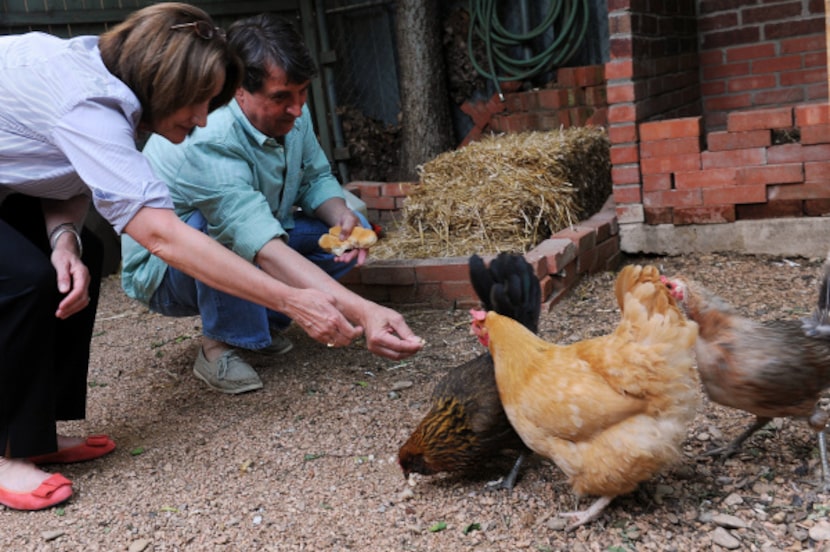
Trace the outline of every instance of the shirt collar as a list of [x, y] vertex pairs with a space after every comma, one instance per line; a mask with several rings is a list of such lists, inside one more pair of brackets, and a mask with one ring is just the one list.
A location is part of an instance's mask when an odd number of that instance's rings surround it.
[[268, 136], [259, 131], [248, 119], [234, 97], [229, 103], [229, 108], [238, 122], [255, 141], [259, 146], [270, 147], [274, 148], [280, 146], [279, 142], [274, 138]]

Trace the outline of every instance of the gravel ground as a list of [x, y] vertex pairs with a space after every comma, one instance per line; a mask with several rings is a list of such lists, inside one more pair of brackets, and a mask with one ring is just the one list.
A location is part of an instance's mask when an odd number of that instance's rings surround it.
[[[369, 355], [361, 342], [341, 350], [329, 350], [291, 328], [295, 349], [282, 357], [247, 356], [265, 381], [264, 390], [232, 398], [209, 390], [193, 377], [190, 366], [198, 348], [199, 319], [160, 317], [124, 296], [115, 277], [105, 282], [93, 344], [87, 421], [62, 424], [64, 434], [109, 433], [119, 446], [109, 457], [60, 470], [75, 483], [76, 495], [63, 507], [29, 514], [0, 509], [0, 551], [331, 550], [410, 551], [503, 550], [830, 550], [830, 498], [816, 486], [820, 473], [815, 438], [803, 421], [780, 419], [748, 441], [741, 454], [723, 463], [699, 454], [737, 435], [752, 419], [750, 415], [704, 402], [684, 446], [684, 461], [627, 496], [617, 498], [595, 522], [568, 534], [556, 512], [572, 510], [577, 503], [559, 471], [547, 459], [533, 458], [513, 492], [489, 491], [486, 484], [511, 462], [507, 457], [474, 479], [448, 476], [422, 477], [410, 488], [396, 464], [396, 451], [422, 416], [434, 382], [447, 370], [482, 352], [469, 330], [466, 311], [404, 309], [409, 324], [428, 342], [423, 351], [405, 362], [394, 362]], [[703, 282], [746, 314], [760, 319], [799, 318], [812, 309], [821, 259], [691, 255], [680, 257], [631, 257], [623, 262], [655, 263], [671, 275], [681, 271]], [[565, 343], [610, 332], [619, 317], [612, 295], [613, 273], [601, 273], [588, 278], [542, 318], [541, 335], [550, 340]]]

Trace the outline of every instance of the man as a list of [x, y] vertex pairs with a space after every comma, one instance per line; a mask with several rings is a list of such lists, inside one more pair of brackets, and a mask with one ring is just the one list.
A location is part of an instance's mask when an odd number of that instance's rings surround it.
[[[158, 174], [168, 183], [177, 213], [188, 225], [201, 230], [280, 281], [325, 292], [358, 332], [328, 346], [344, 346], [364, 331], [370, 352], [391, 357], [412, 354], [422, 346], [397, 312], [361, 298], [335, 281], [365, 257], [365, 252], [350, 251], [337, 258], [321, 250], [316, 241], [332, 226], [341, 225], [343, 239], [362, 221], [347, 205], [341, 187], [330, 171], [330, 165], [317, 140], [305, 101], [316, 68], [301, 37], [288, 22], [267, 13], [233, 23], [227, 38], [245, 64], [245, 77], [232, 102], [210, 114], [206, 128], [197, 128], [183, 144], [175, 145], [159, 136], [152, 136], [143, 150]], [[285, 315], [217, 291], [168, 266], [126, 236], [122, 239], [123, 253], [122, 285], [129, 295], [148, 304], [153, 311], [172, 316], [202, 315], [203, 342], [194, 365], [194, 374], [217, 391], [233, 394], [262, 388], [262, 382], [254, 369], [234, 352], [236, 347], [276, 354], [286, 353], [293, 345], [280, 333], [292, 322]]]

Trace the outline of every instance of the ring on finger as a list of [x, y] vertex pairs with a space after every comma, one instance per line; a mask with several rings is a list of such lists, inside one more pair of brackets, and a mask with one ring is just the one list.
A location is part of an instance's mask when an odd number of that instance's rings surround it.
[[325, 345], [329, 348], [333, 348], [335, 344], [336, 343], [330, 342]]

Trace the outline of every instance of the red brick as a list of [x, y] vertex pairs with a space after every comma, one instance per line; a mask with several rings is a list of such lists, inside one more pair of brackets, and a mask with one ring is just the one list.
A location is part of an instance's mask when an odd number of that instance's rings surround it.
[[823, 200], [805, 200], [803, 203], [803, 210], [805, 215], [813, 217], [830, 215], [830, 199]]
[[586, 119], [585, 124], [587, 126], [598, 126], [607, 127], [608, 123], [608, 107], [600, 107], [602, 108], [595, 109], [591, 115]]
[[639, 159], [638, 151], [636, 145], [632, 144], [628, 144], [624, 145], [612, 145], [610, 149], [610, 157], [612, 165], [615, 165], [631, 163], [637, 163]]
[[[744, 109], [752, 105], [752, 95], [748, 94], [735, 94], [726, 96], [704, 99], [704, 111], [716, 111], [723, 110], [732, 111], [740, 109]], [[728, 114], [727, 115], [727, 124], [728, 122]]]
[[648, 141], [670, 139], [689, 137], [697, 137], [701, 135], [701, 124], [702, 122], [700, 117], [689, 117], [656, 122], [642, 123], [639, 127], [639, 133], [641, 141]]
[[540, 279], [540, 284], [543, 307], [544, 308], [544, 303], [551, 297], [554, 292], [554, 286], [553, 277], [547, 275]]
[[595, 247], [596, 243], [596, 234], [594, 228], [579, 225], [575, 225], [556, 232], [552, 237], [554, 239], [569, 239], [576, 247], [579, 252]]
[[[468, 278], [463, 281], [446, 281], [438, 283], [441, 298], [445, 300], [447, 303], [455, 305], [456, 307], [460, 304], [470, 307], [479, 303], [479, 300]], [[428, 294], [425, 298], [430, 298], [433, 294]], [[433, 299], [431, 303], [435, 304]]]
[[774, 200], [762, 203], [741, 205], [736, 205], [736, 216], [742, 220], [759, 220], [784, 217], [795, 217], [802, 216], [803, 212], [801, 200]]
[[669, 207], [650, 207], [645, 209], [645, 223], [649, 225], [671, 224], [673, 221], [673, 208]]
[[384, 184], [383, 182], [357, 181], [352, 181], [345, 187], [363, 199], [375, 197], [380, 197], [381, 193], [381, 189]]
[[727, 120], [727, 130], [731, 132], [747, 131], [751, 130], [789, 128], [793, 126], [793, 111], [792, 107], [785, 107], [781, 108], [760, 109], [729, 113]]
[[643, 175], [649, 174], [668, 173], [697, 170], [701, 167], [701, 154], [684, 154], [664, 157], [645, 158], [641, 160], [640, 168]]
[[580, 250], [577, 260], [577, 271], [581, 274], [589, 273], [595, 270], [599, 259], [599, 252], [597, 248], [593, 247], [586, 250]]
[[661, 207], [690, 207], [702, 205], [702, 196], [700, 190], [668, 190], [670, 191], [651, 192], [643, 194], [643, 206], [648, 208]]
[[824, 180], [820, 182], [807, 182], [800, 184], [795, 184], [791, 185], [785, 184], [768, 187], [768, 198], [771, 200], [790, 200], [795, 199], [799, 200], [812, 199], [830, 199], [830, 185]]
[[443, 258], [423, 259], [419, 259], [411, 261], [415, 274], [416, 283], [437, 282], [455, 280], [469, 280], [468, 257], [441, 257]]
[[722, 168], [720, 169], [706, 169], [697, 171], [679, 172], [675, 174], [675, 187], [679, 190], [701, 188], [724, 187], [735, 185], [737, 168]]
[[636, 184], [632, 185], [614, 185], [613, 190], [613, 196], [614, 200], [617, 204], [632, 203], [640, 203], [642, 198], [640, 184]]
[[546, 109], [558, 109], [567, 103], [565, 99], [567, 97], [565, 91], [561, 89], [544, 89], [539, 91], [538, 97], [539, 107]]
[[630, 59], [623, 59], [611, 61], [605, 64], [605, 78], [610, 81], [614, 79], [625, 79], [633, 77], [633, 61]]
[[638, 203], [634, 204], [616, 204], [615, 207], [616, 216], [620, 224], [636, 223], [640, 223], [644, 221], [644, 209], [642, 203]]
[[398, 286], [411, 285], [416, 282], [415, 271], [410, 261], [406, 260], [370, 260], [361, 269], [362, 284], [383, 285], [394, 285]]
[[545, 259], [545, 265], [550, 274], [555, 274], [561, 272], [563, 268], [576, 259], [577, 249], [571, 240], [565, 239], [552, 238], [543, 241], [525, 255], [529, 262], [535, 262], [539, 259]]
[[643, 158], [662, 157], [694, 153], [698, 154], [701, 150], [699, 137], [689, 137], [685, 138], [671, 139], [649, 141], [643, 141], [640, 145], [640, 154]]
[[811, 161], [822, 161], [830, 159], [830, 144], [819, 144], [815, 145], [802, 146], [802, 160], [806, 162]]
[[801, 127], [812, 125], [819, 125], [830, 124], [830, 107], [826, 103], [818, 104], [800, 105], [795, 107], [795, 122], [796, 126]]
[[620, 84], [609, 84], [607, 88], [606, 97], [609, 104], [632, 102], [636, 100], [636, 96], [633, 83], [629, 82], [627, 82]]
[[730, 62], [737, 61], [756, 60], [756, 59], [772, 57], [776, 55], [775, 44], [769, 43], [763, 43], [746, 46], [737, 46], [726, 49], [726, 60]]
[[[643, 192], [647, 192], [664, 190], [668, 190], [672, 189], [672, 175], [668, 173], [663, 173], [661, 174], [650, 174], [642, 176], [642, 186]], [[692, 171], [696, 173], [700, 171]]]
[[739, 149], [744, 149], [756, 147], [766, 147], [771, 145], [771, 131], [767, 129], [761, 130], [739, 132], [712, 132], [707, 135], [707, 148], [711, 151], [719, 151]]
[[720, 206], [689, 208], [678, 208], [674, 210], [673, 221], [675, 225], [698, 224], [706, 224], [729, 223], [735, 221], [735, 205], [724, 205]]
[[609, 141], [613, 144], [619, 144], [635, 142], [638, 140], [637, 126], [632, 123], [627, 124], [619, 124], [611, 125], [608, 131], [609, 135]]
[[753, 167], [739, 168], [737, 175], [737, 183], [741, 185], [795, 183], [804, 182], [804, 177], [803, 164], [790, 164], [768, 165]]
[[395, 198], [391, 197], [362, 197], [361, 199], [364, 201], [369, 209], [390, 210], [396, 209]]
[[726, 63], [715, 65], [704, 66], [702, 71], [704, 82], [719, 79], [729, 79], [750, 74], [750, 64], [747, 62], [739, 62], [737, 63]]
[[582, 222], [581, 225], [588, 227], [593, 229], [596, 236], [596, 240], [597, 242], [605, 240], [614, 235], [618, 234], [619, 228], [616, 218], [616, 214], [613, 210], [609, 210], [608, 216], [598, 216], [596, 215]]
[[[767, 150], [767, 162], [770, 164], [797, 163], [804, 161], [804, 147], [800, 144], [783, 144], [769, 147]], [[830, 150], [826, 153], [830, 156]]]
[[768, 59], [754, 61], [752, 65], [752, 72], [755, 74], [770, 73], [778, 73], [784, 71], [796, 70], [802, 68], [802, 57], [799, 55], [792, 55], [788, 56], [778, 56]]
[[608, 114], [609, 122], [613, 124], [618, 123], [632, 122], [636, 121], [636, 110], [633, 104], [626, 103], [624, 104], [616, 104], [609, 106]]
[[706, 151], [701, 153], [702, 166], [704, 169], [715, 168], [733, 167], [751, 165], [760, 165], [765, 163], [766, 159], [766, 148], [750, 148], [752, 149], [733, 150], [718, 152], [714, 152]]
[[830, 162], [823, 161], [821, 162], [807, 162], [804, 164], [805, 176], [805, 181], [817, 181], [819, 182], [828, 180], [828, 175], [830, 175]]
[[826, 81], [827, 77], [827, 72], [825, 68], [814, 68], [801, 71], [792, 71], [783, 73], [779, 76], [780, 82], [780, 86], [784, 87], [793, 86], [800, 86], [805, 84]]
[[822, 124], [807, 126], [801, 128], [801, 136], [800, 141], [803, 145], [820, 144], [825, 144], [830, 143], [830, 124]]
[[592, 271], [605, 270], [607, 266], [611, 265], [615, 262], [614, 259], [619, 256], [620, 250], [620, 241], [618, 237], [612, 237], [598, 244], [596, 249], [598, 253], [597, 265]]
[[640, 173], [639, 166], [635, 164], [633, 165], [612, 166], [611, 173], [612, 181], [615, 186], [620, 185], [628, 185], [635, 184], [639, 185], [640, 179]]
[[703, 190], [703, 205], [731, 205], [745, 203], [759, 203], [767, 201], [766, 189], [766, 185], [743, 185], [743, 186], [720, 188], [711, 188]]
[[[727, 82], [727, 92], [734, 93], [748, 91], [755, 91], [763, 89], [771, 89], [775, 87], [777, 83], [777, 75], [756, 75], [752, 76], [733, 78]], [[776, 127], [767, 127], [771, 129]]]
[[404, 197], [410, 195], [411, 192], [416, 183], [410, 182], [396, 182], [394, 183], [388, 183], [381, 186], [381, 192], [383, 196], [398, 197]]

